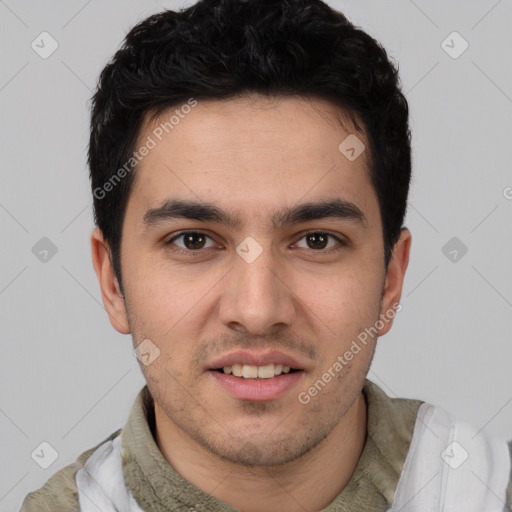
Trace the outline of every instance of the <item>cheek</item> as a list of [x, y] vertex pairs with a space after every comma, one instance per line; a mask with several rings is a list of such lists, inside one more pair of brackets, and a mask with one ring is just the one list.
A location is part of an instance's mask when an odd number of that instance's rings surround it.
[[171, 269], [163, 263], [148, 259], [134, 257], [132, 261], [124, 268], [126, 290], [132, 299], [130, 303], [139, 321], [154, 326], [160, 325], [170, 327], [182, 316], [192, 309], [204, 293], [203, 289], [207, 284], [204, 279], [195, 279], [184, 271], [175, 268]]
[[346, 333], [342, 336], [346, 339], [347, 331], [352, 331], [375, 321], [378, 316], [382, 289], [380, 285], [381, 276], [374, 270], [370, 268], [365, 272], [358, 268], [343, 268], [322, 276], [318, 276], [314, 279], [308, 278], [303, 280], [298, 294], [306, 306], [317, 315], [318, 321], [335, 332], [341, 330]]
[[[143, 262], [142, 258], [133, 258], [134, 264], [125, 266], [124, 273], [127, 277], [125, 284], [128, 310], [132, 332], [136, 345], [148, 337], [159, 349], [162, 355], [158, 362], [178, 369], [190, 364], [195, 355], [194, 351], [199, 333], [209, 313], [215, 293], [215, 288], [223, 274], [215, 271], [194, 276], [188, 269], [169, 268], [160, 262]], [[161, 364], [152, 367], [152, 372], [156, 371]]]

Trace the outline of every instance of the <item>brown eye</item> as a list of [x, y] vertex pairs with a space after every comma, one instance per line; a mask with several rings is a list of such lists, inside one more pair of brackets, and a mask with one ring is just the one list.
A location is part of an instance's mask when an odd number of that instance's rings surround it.
[[306, 240], [309, 247], [313, 249], [324, 249], [326, 246], [328, 242], [328, 236], [322, 233], [313, 233], [315, 234], [310, 234], [306, 236]]
[[[328, 233], [322, 232], [311, 232], [302, 237], [299, 242], [303, 240], [305, 241], [306, 246], [297, 244], [298, 247], [311, 249], [320, 251], [324, 249], [333, 247], [337, 244], [341, 244], [341, 241], [336, 237]], [[333, 244], [331, 240], [335, 242]]]
[[186, 247], [191, 250], [197, 250], [203, 248], [205, 241], [206, 237], [204, 235], [197, 233], [190, 233], [183, 236], [183, 242]]
[[214, 241], [208, 236], [203, 233], [199, 232], [186, 232], [178, 235], [173, 238], [166, 243], [169, 245], [175, 245], [179, 248], [183, 250], [194, 251], [198, 251], [212, 246], [213, 245], [207, 246], [209, 239], [212, 245]]

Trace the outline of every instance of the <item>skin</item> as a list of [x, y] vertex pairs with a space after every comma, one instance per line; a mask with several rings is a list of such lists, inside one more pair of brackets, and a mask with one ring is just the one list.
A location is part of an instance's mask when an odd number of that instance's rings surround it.
[[[368, 151], [351, 163], [337, 147], [352, 132], [369, 147], [366, 139], [335, 106], [325, 101], [293, 97], [270, 100], [255, 94], [225, 101], [201, 101], [138, 165], [123, 224], [121, 261], [124, 297], [119, 290], [106, 243], [97, 228], [91, 235], [93, 261], [110, 321], [119, 332], [132, 335], [135, 346], [148, 337], [161, 353], [149, 366], [140, 365], [155, 403], [156, 441], [164, 457], [183, 476], [203, 490], [243, 511], [317, 511], [327, 506], [346, 485], [354, 471], [366, 441], [366, 404], [361, 391], [373, 356], [376, 336], [307, 404], [299, 403], [298, 394], [308, 390], [364, 330], [399, 303], [412, 237], [405, 227], [385, 268], [381, 219], [376, 195], [368, 175]], [[261, 351], [274, 347], [300, 360], [304, 370], [295, 386], [275, 400], [259, 402], [236, 399], [227, 393], [206, 370], [209, 362], [240, 347]], [[271, 214], [288, 205], [337, 198], [352, 202], [363, 212], [367, 222], [334, 218], [315, 219], [273, 229]], [[171, 198], [210, 203], [241, 217], [237, 228], [211, 221], [169, 219], [146, 229], [143, 215]], [[184, 230], [196, 230], [211, 237], [199, 240], [199, 253], [189, 255], [183, 238], [164, 244]], [[249, 265], [235, 250], [250, 235], [262, 247], [262, 254]], [[309, 245], [304, 231], [328, 232], [345, 243], [330, 238], [327, 248]], [[139, 139], [142, 144], [161, 120], [143, 123]], [[386, 321], [378, 336], [390, 330], [393, 321]]]

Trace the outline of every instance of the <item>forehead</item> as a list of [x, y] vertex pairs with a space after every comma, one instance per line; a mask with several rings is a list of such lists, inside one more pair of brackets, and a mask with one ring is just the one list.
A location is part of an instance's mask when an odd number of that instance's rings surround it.
[[136, 148], [149, 145], [153, 146], [136, 166], [130, 201], [141, 209], [154, 208], [171, 197], [180, 197], [224, 206], [231, 211], [245, 212], [253, 216], [265, 216], [270, 210], [275, 211], [284, 203], [289, 205], [321, 199], [341, 198], [354, 203], [363, 211], [375, 209], [376, 201], [368, 170], [370, 156], [366, 135], [355, 128], [348, 115], [328, 101], [295, 97], [267, 98], [257, 95], [248, 95], [228, 100], [198, 100], [193, 107], [184, 107], [195, 103], [186, 102], [170, 108], [154, 119], [147, 115], [140, 131]]

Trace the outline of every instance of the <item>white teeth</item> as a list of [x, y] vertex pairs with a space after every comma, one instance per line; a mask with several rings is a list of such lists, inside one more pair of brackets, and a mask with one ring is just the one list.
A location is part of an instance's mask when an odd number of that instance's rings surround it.
[[232, 365], [232, 372], [234, 376], [238, 377], [242, 377], [242, 365], [240, 364], [236, 364]]
[[250, 365], [234, 364], [230, 366], [224, 366], [223, 369], [224, 374], [232, 374], [236, 377], [248, 378], [255, 379], [255, 378], [266, 379], [285, 373], [285, 374], [289, 373], [291, 368], [289, 366], [285, 366], [281, 364], [271, 364], [262, 366]]
[[275, 365], [271, 364], [270, 365], [262, 366], [257, 367], [257, 375], [259, 378], [263, 378], [265, 379], [274, 377], [275, 373], [274, 370], [274, 366]]
[[257, 366], [249, 365], [243, 365], [242, 370], [242, 376], [247, 379], [248, 378], [257, 378], [258, 376], [258, 368]]

